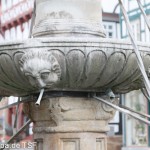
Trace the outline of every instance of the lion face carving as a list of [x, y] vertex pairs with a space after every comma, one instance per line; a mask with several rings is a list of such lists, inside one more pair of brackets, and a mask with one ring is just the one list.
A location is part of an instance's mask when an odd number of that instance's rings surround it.
[[53, 86], [55, 84], [60, 80], [61, 72], [60, 66], [56, 58], [51, 54], [47, 51], [30, 51], [22, 56], [21, 60], [19, 61], [20, 67], [21, 70], [28, 79], [31, 85], [35, 87], [44, 88], [46, 87], [49, 88]]

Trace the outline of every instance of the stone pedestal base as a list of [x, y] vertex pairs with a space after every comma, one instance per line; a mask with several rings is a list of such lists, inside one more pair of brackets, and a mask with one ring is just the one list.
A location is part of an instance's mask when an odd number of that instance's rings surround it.
[[42, 101], [39, 107], [35, 106], [35, 102], [32, 102], [24, 104], [24, 111], [34, 123], [34, 127], [33, 130], [34, 134], [34, 138], [37, 143], [37, 150], [107, 150], [106, 143], [106, 132], [109, 130], [108, 125], [108, 121], [114, 116], [115, 110], [105, 105], [94, 99], [90, 98], [86, 98], [64, 97], [59, 98], [50, 98]]
[[106, 136], [105, 134], [97, 133], [81, 132], [83, 133], [52, 133], [48, 134], [44, 133], [40, 134], [35, 133], [34, 137], [36, 142], [38, 142], [37, 149], [40, 150], [105, 150], [107, 149], [106, 144]]

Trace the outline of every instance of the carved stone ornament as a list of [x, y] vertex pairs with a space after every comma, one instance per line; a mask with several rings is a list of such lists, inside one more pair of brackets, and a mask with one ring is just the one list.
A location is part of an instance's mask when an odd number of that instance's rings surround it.
[[[111, 107], [103, 103], [102, 102], [102, 107], [104, 111], [109, 112], [107, 113], [115, 112], [114, 108]], [[118, 105], [119, 103], [119, 99], [117, 98], [112, 99], [112, 100], [108, 98], [107, 97], [107, 101], [111, 102], [113, 104]]]
[[[47, 132], [56, 131], [60, 130], [61, 132], [65, 132], [69, 129], [70, 131], [68, 132], [70, 132], [78, 130], [82, 131], [86, 131], [90, 130], [91, 131], [108, 130], [108, 127], [106, 126], [108, 121], [112, 119], [116, 111], [116, 110], [112, 109], [109, 107], [104, 106], [104, 104], [99, 101], [92, 98], [86, 98], [66, 97], [62, 97], [58, 98], [51, 98], [43, 99], [41, 104], [40, 107], [36, 107], [34, 102], [25, 103], [24, 106], [24, 111], [35, 124], [34, 132], [35, 131], [40, 132], [44, 131]], [[114, 99], [113, 103], [118, 103], [118, 99]], [[105, 97], [103, 97], [106, 101], [110, 100]]]
[[57, 99], [55, 101], [51, 101], [50, 99], [49, 103], [50, 103], [49, 107], [50, 115], [50, 119], [51, 119], [57, 124], [55, 125], [59, 125], [63, 120], [63, 114], [61, 110], [62, 110], [60, 106], [59, 105], [58, 100], [59, 102], [59, 98], [55, 98]]
[[22, 56], [22, 57], [19, 62], [20, 64], [20, 68], [21, 70], [28, 79], [29, 81], [32, 86], [42, 88], [46, 88], [44, 87], [50, 88], [54, 85], [60, 80], [61, 72], [60, 66], [56, 58], [47, 51], [30, 51], [26, 53]]
[[[13, 95], [18, 96], [30, 95], [31, 93], [35, 93], [39, 92], [39, 87], [45, 87], [47, 91], [71, 91], [94, 92], [99, 92], [105, 93], [107, 89], [111, 89], [115, 93], [125, 93], [143, 88], [141, 73], [137, 64], [135, 53], [133, 53], [133, 46], [127, 41], [123, 40], [117, 41], [112, 39], [92, 38], [41, 38], [37, 39], [29, 39], [25, 41], [21, 42], [9, 42], [0, 44], [0, 95], [7, 96]], [[148, 44], [138, 43], [139, 50], [143, 60], [146, 71], [149, 72], [150, 62], [150, 45]]]

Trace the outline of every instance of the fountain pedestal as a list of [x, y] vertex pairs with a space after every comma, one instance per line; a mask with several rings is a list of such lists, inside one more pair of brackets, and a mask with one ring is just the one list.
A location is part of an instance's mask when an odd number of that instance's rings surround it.
[[[43, 97], [40, 107], [36, 107], [34, 101], [24, 104], [24, 111], [34, 123], [34, 138], [37, 143], [37, 150], [107, 150], [106, 141], [106, 132], [109, 130], [108, 123], [114, 116], [115, 110], [105, 105], [94, 99], [90, 98], [77, 96], [77, 93], [95, 93], [98, 95], [112, 91], [116, 94], [126, 93], [130, 91], [143, 88], [143, 79], [137, 64], [135, 55], [133, 52], [133, 46], [127, 41], [121, 41], [110, 39], [105, 39], [105, 34], [102, 23], [102, 17], [101, 0], [35, 0], [35, 9], [32, 21], [33, 25], [31, 34], [33, 38], [23, 41], [18, 41], [0, 44], [0, 95], [5, 96], [23, 96], [34, 95], [45, 90], [48, 97]], [[150, 45], [139, 43], [138, 45], [144, 64], [147, 74], [150, 75]], [[109, 97], [102, 96], [106, 101], [110, 101]], [[118, 103], [118, 99], [114, 99], [112, 103]], [[56, 98], [51, 98], [53, 91]], [[63, 97], [63, 93], [71, 97]], [[75, 94], [70, 96], [70, 93]]]
[[[37, 143], [37, 150], [107, 150], [106, 139], [106, 132], [109, 130], [108, 125], [108, 121], [114, 116], [115, 110], [105, 105], [98, 101], [91, 98], [85, 98], [79, 97], [81, 98], [71, 97], [62, 97], [60, 98], [52, 98], [44, 99], [39, 107], [36, 107], [34, 102], [26, 103], [24, 105], [24, 111], [34, 123], [34, 129], [33, 127], [34, 135], [34, 139]], [[118, 100], [114, 101], [115, 102]]]

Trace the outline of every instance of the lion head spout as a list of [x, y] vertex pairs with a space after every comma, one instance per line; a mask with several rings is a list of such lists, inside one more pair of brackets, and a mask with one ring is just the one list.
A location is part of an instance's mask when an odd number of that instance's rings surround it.
[[31, 51], [26, 53], [22, 56], [22, 57], [19, 62], [21, 70], [28, 79], [31, 85], [35, 87], [43, 88], [47, 87], [48, 88], [52, 87], [54, 85], [60, 80], [61, 72], [60, 66], [57, 60], [50, 52], [46, 51]]

